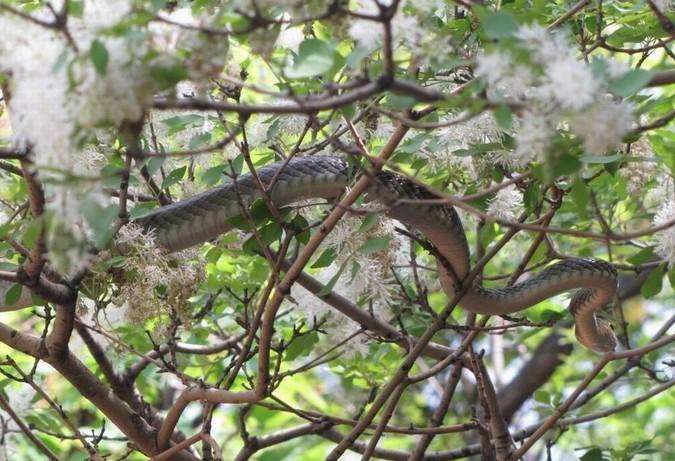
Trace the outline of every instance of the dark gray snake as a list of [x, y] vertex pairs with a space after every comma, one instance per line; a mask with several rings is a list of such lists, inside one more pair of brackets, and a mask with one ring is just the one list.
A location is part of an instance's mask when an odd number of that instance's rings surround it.
[[[617, 273], [611, 264], [597, 259], [567, 259], [551, 265], [525, 281], [505, 288], [486, 288], [474, 282], [461, 299], [459, 304], [466, 310], [480, 314], [500, 315], [517, 312], [563, 292], [580, 288], [573, 296], [569, 307], [574, 317], [576, 338], [587, 348], [600, 352], [612, 351], [616, 345], [617, 340], [609, 324], [597, 318], [595, 312], [612, 299], [617, 287]], [[446, 261], [438, 261], [440, 281], [448, 296], [453, 297], [462, 280], [469, 274], [470, 255], [466, 236], [460, 219], [452, 206], [415, 203], [415, 199], [424, 199], [432, 197], [427, 191], [403, 177], [389, 172], [379, 172], [366, 194], [367, 198], [381, 203], [387, 207], [387, 215], [423, 233]], [[231, 229], [230, 219], [241, 214], [241, 203], [249, 205], [262, 194], [251, 175], [246, 173], [232, 182], [182, 201], [159, 208], [135, 222], [144, 228], [154, 231], [158, 244], [170, 251], [177, 251], [210, 240]], [[340, 158], [328, 155], [291, 159], [285, 167], [280, 162], [258, 169], [258, 175], [265, 185], [276, 179], [269, 195], [277, 208], [308, 198], [337, 198], [349, 184], [348, 163]], [[0, 306], [0, 310], [13, 310], [26, 305], [28, 294], [23, 295], [13, 306]], [[4, 300], [2, 284], [0, 286], [0, 300]]]

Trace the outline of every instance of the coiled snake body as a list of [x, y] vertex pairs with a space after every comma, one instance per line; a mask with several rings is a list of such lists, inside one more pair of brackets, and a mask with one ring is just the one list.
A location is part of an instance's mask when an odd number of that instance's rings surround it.
[[[571, 298], [570, 309], [574, 317], [576, 338], [585, 346], [599, 352], [614, 350], [616, 338], [608, 323], [596, 318], [595, 312], [611, 299], [617, 289], [617, 274], [612, 265], [601, 260], [581, 259], [568, 259], [552, 265], [525, 281], [506, 288], [492, 290], [474, 282], [458, 303], [465, 309], [474, 313], [499, 315], [520, 311], [557, 294], [581, 287]], [[438, 273], [444, 290], [451, 298], [469, 272], [469, 248], [460, 219], [452, 206], [415, 203], [415, 199], [423, 199], [432, 197], [424, 189], [399, 175], [387, 172], [379, 172], [367, 192], [367, 199], [377, 201], [387, 206], [387, 215], [421, 232], [435, 247], [446, 262], [438, 261]], [[241, 203], [250, 204], [261, 195], [253, 176], [247, 174], [230, 183], [179, 202], [162, 207], [135, 221], [144, 228], [154, 230], [157, 242], [169, 251], [177, 251], [210, 240], [231, 229], [230, 219], [241, 214]], [[274, 183], [268, 194], [278, 208], [307, 198], [336, 198], [343, 192], [349, 181], [347, 161], [327, 155], [292, 159], [285, 165], [281, 162], [259, 169], [258, 174], [264, 184]], [[25, 295], [12, 308], [27, 304]]]

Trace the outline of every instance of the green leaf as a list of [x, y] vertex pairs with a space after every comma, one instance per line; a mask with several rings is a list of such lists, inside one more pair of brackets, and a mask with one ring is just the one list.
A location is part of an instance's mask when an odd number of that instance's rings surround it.
[[261, 198], [256, 198], [250, 207], [250, 214], [254, 221], [258, 223], [266, 219], [274, 218], [273, 217], [272, 213], [269, 209], [265, 201]]
[[619, 160], [625, 156], [622, 154], [614, 154], [612, 155], [585, 155], [581, 156], [580, 160], [586, 163], [591, 164], [607, 164], [615, 162]]
[[294, 232], [296, 232], [295, 238], [302, 244], [306, 244], [309, 240], [310, 236], [309, 224], [307, 220], [301, 215], [297, 214], [290, 222], [293, 227]]
[[29, 222], [22, 236], [22, 243], [27, 247], [33, 247], [37, 241], [38, 237], [42, 230], [43, 220], [38, 218]]
[[481, 18], [483, 27], [488, 37], [495, 39], [499, 39], [513, 36], [517, 31], [519, 26], [514, 17], [510, 14], [504, 11], [497, 11], [495, 12], [490, 12]]
[[609, 83], [608, 90], [618, 96], [625, 97], [631, 96], [647, 85], [651, 79], [652, 74], [649, 71], [641, 69], [634, 69]]
[[349, 54], [346, 59], [346, 65], [353, 69], [357, 69], [364, 58], [368, 56], [372, 52], [369, 48], [359, 45], [357, 45]]
[[580, 461], [603, 461], [602, 451], [600, 448], [594, 447], [581, 456]]
[[21, 295], [22, 289], [22, 285], [18, 284], [19, 283], [15, 283], [5, 292], [5, 301], [4, 299], [6, 305], [12, 305], [18, 301]]
[[168, 188], [176, 184], [182, 180], [187, 170], [187, 166], [182, 166], [170, 172], [164, 179], [160, 188], [164, 189]]
[[[258, 231], [259, 237], [265, 245], [269, 245], [280, 237], [282, 233], [281, 227], [275, 221], [262, 227]], [[253, 234], [242, 246], [243, 250], [254, 254], [258, 254], [262, 253], [262, 249], [259, 244], [258, 240]]]
[[290, 78], [296, 79], [299, 78], [308, 78], [327, 73], [333, 67], [335, 60], [334, 58], [335, 52], [334, 48], [328, 43], [318, 39], [309, 39], [302, 42], [300, 45], [298, 54], [292, 66], [286, 69], [286, 75]]
[[150, 213], [154, 209], [156, 208], [156, 204], [152, 202], [148, 202], [146, 203], [141, 203], [135, 206], [130, 212], [130, 218], [137, 219]]
[[546, 391], [540, 389], [536, 391], [535, 392], [534, 397], [536, 401], [542, 403], [546, 405], [550, 405], [550, 394]]
[[344, 117], [351, 120], [352, 119], [356, 116], [356, 106], [353, 104], [349, 104], [340, 108], [340, 111]]
[[361, 246], [357, 251], [367, 254], [378, 252], [383, 250], [387, 248], [392, 237], [388, 236], [383, 237], [372, 237]]
[[631, 264], [636, 265], [642, 264], [652, 260], [656, 257], [652, 247], [648, 247], [643, 249], [642, 249], [633, 255], [627, 258], [627, 262]]
[[487, 248], [492, 241], [494, 240], [497, 235], [497, 227], [492, 223], [488, 222], [481, 228], [480, 233], [480, 240], [483, 247]]
[[656, 295], [661, 291], [662, 287], [662, 282], [665, 269], [665, 264], [662, 264], [653, 270], [643, 284], [641, 288], [641, 293], [644, 298], [650, 298]]
[[357, 231], [358, 233], [362, 233], [366, 232], [371, 229], [377, 224], [378, 220], [378, 214], [374, 213], [369, 213], [363, 220], [360, 226]]
[[586, 185], [584, 181], [579, 177], [574, 182], [570, 190], [571, 197], [578, 209], [579, 213], [583, 216], [587, 216], [587, 208], [588, 202], [590, 198], [590, 194]]
[[182, 80], [187, 79], [188, 75], [187, 71], [184, 67], [177, 65], [172, 66], [150, 66], [150, 75], [157, 84], [160, 90], [165, 90], [170, 88]]
[[6, 379], [2, 379], [4, 380], [0, 380], [0, 395], [1, 395], [6, 399], [4, 400], [9, 400], [9, 397], [6, 392], [5, 389], [8, 385], [12, 383], [12, 380]]
[[109, 60], [109, 55], [107, 50], [103, 43], [98, 40], [94, 40], [91, 45], [89, 56], [98, 74], [102, 76], [105, 76], [107, 72], [107, 68]]
[[311, 351], [312, 347], [318, 342], [318, 335], [315, 331], [295, 338], [286, 350], [285, 359], [288, 360], [293, 360], [299, 357], [308, 355]]
[[125, 266], [126, 260], [124, 256], [117, 256], [101, 261], [97, 263], [93, 266], [93, 270], [97, 272], [103, 272], [111, 268], [121, 268]]
[[234, 158], [231, 162], [231, 167], [232, 168], [228, 169], [228, 173], [234, 175], [240, 175], [243, 169], [244, 162], [244, 158], [242, 154], [240, 154]]
[[189, 126], [194, 124], [203, 123], [205, 118], [199, 114], [186, 114], [184, 115], [179, 115], [171, 117], [161, 120], [161, 122], [169, 127], [169, 131], [168, 134], [174, 134], [178, 132], [182, 131]]
[[524, 204], [527, 211], [532, 212], [535, 208], [539, 202], [540, 198], [540, 191], [538, 185], [533, 183], [528, 186], [523, 195]]
[[347, 260], [340, 267], [336, 273], [331, 279], [317, 294], [318, 297], [322, 297], [328, 295], [332, 290], [335, 285], [341, 276], [347, 266]]
[[500, 105], [495, 109], [493, 113], [495, 119], [497, 123], [502, 129], [507, 130], [511, 128], [512, 124], [512, 112], [507, 105]]
[[97, 248], [104, 248], [112, 237], [113, 231], [112, 223], [116, 219], [118, 212], [117, 206], [111, 205], [104, 207], [93, 200], [85, 200], [81, 206], [82, 213], [88, 225], [92, 231], [92, 241]]
[[580, 169], [582, 165], [581, 161], [576, 156], [569, 154], [563, 154], [552, 162], [551, 161], [552, 172], [554, 176], [563, 176], [568, 175], [574, 173]]
[[392, 108], [396, 110], [401, 111], [408, 109], [414, 106], [417, 101], [415, 98], [405, 95], [392, 94], [387, 94], [387, 101]]
[[202, 180], [208, 185], [212, 186], [223, 180], [224, 176], [223, 174], [226, 168], [228, 168], [226, 164], [222, 164], [210, 168], [202, 174]]
[[205, 146], [212, 138], [212, 132], [203, 132], [191, 138], [188, 144], [188, 148], [192, 150]]
[[161, 156], [153, 156], [146, 161], [146, 166], [149, 174], [152, 175], [161, 169], [165, 162], [167, 157]]
[[68, 4], [68, 13], [69, 17], [81, 18], [83, 14], [84, 10], [84, 2], [81, 0], [71, 0]]
[[311, 267], [312, 268], [321, 268], [330, 266], [335, 259], [337, 255], [334, 248], [327, 248], [319, 257]]

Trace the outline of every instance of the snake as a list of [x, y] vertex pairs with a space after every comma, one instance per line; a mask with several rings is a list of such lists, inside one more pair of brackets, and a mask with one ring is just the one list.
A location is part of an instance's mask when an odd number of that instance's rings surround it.
[[[574, 320], [574, 329], [577, 340], [588, 349], [601, 353], [613, 351], [617, 344], [617, 339], [609, 322], [598, 317], [597, 312], [614, 297], [617, 289], [617, 273], [612, 264], [599, 259], [569, 258], [553, 263], [521, 282], [501, 288], [484, 287], [476, 277], [465, 287], [462, 282], [470, 272], [470, 252], [466, 234], [458, 214], [450, 204], [425, 200], [435, 197], [428, 189], [404, 176], [387, 170], [374, 174], [364, 196], [365, 200], [382, 204], [386, 215], [421, 234], [434, 248], [441, 288], [451, 298], [459, 296], [459, 305], [467, 311], [483, 315], [505, 315], [519, 312], [556, 295], [576, 289], [569, 302], [569, 309]], [[349, 187], [351, 175], [350, 163], [340, 157], [328, 154], [287, 159], [256, 169], [257, 178], [251, 173], [243, 174], [229, 182], [186, 199], [157, 208], [133, 221], [149, 232], [153, 232], [156, 243], [169, 252], [179, 251], [213, 239], [234, 228], [233, 219], [242, 215], [242, 206], [249, 206], [262, 197], [261, 183], [266, 185], [267, 198], [278, 208], [309, 199], [336, 199]], [[2, 305], [9, 283], [0, 284], [0, 310], [13, 310], [31, 305], [30, 293], [25, 287], [13, 305]]]

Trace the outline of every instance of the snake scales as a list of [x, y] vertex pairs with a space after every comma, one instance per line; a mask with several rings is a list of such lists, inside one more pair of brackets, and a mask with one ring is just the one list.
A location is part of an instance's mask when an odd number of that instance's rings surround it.
[[[616, 345], [616, 338], [609, 324], [595, 317], [595, 312], [612, 298], [617, 288], [617, 274], [612, 265], [604, 261], [591, 259], [568, 259], [549, 266], [524, 282], [500, 289], [485, 288], [475, 281], [461, 299], [459, 304], [466, 310], [480, 314], [500, 315], [517, 312], [562, 292], [580, 288], [573, 296], [569, 306], [575, 321], [575, 333], [578, 340], [589, 349], [600, 352], [612, 351]], [[421, 187], [398, 175], [380, 171], [367, 192], [367, 198], [387, 205], [387, 215], [421, 232], [436, 248], [446, 262], [438, 261], [439, 276], [444, 290], [451, 298], [469, 272], [469, 248], [460, 219], [452, 206], [414, 203], [415, 199], [431, 198], [430, 194]], [[238, 178], [236, 182], [227, 184], [182, 201], [159, 208], [135, 221], [144, 228], [154, 230], [157, 242], [170, 251], [177, 251], [210, 240], [231, 229], [230, 219], [241, 214], [240, 201], [249, 204], [261, 195], [252, 175], [248, 174]], [[348, 164], [338, 157], [326, 156], [291, 159], [284, 168], [281, 162], [259, 169], [258, 174], [263, 184], [269, 184], [277, 177], [269, 196], [278, 207], [309, 198], [335, 198], [343, 192], [349, 181]], [[0, 306], [0, 310], [12, 310], [30, 305], [30, 296], [25, 289], [20, 299], [11, 306]], [[0, 285], [0, 300], [4, 300], [7, 283]], [[403, 203], [402, 199], [412, 199]]]

